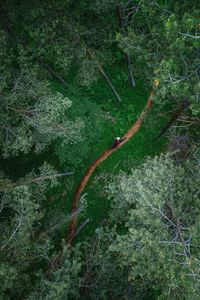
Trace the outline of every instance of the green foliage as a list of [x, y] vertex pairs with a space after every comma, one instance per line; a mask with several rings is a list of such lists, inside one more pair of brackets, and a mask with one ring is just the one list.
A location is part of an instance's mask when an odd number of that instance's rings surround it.
[[[47, 80], [40, 78], [39, 71], [39, 66], [31, 64], [25, 51], [21, 48], [19, 56], [10, 58], [12, 63], [5, 63], [2, 68], [1, 87], [2, 100], [1, 103], [1, 120], [0, 140], [3, 156], [7, 157], [11, 155], [19, 155], [20, 152], [27, 153], [33, 150], [40, 153], [46, 146], [51, 144], [59, 137], [65, 144], [74, 142], [80, 138], [80, 131], [83, 126], [82, 122], [79, 117], [74, 121], [66, 120], [65, 112], [72, 104], [68, 97], [64, 97], [61, 93], [56, 93], [52, 91]], [[14, 58], [18, 61], [18, 68], [12, 65]], [[5, 51], [10, 46], [5, 44], [1, 51]]]
[[79, 299], [79, 289], [81, 280], [80, 273], [82, 264], [80, 258], [81, 253], [78, 247], [73, 250], [73, 254], [70, 254], [68, 249], [65, 249], [63, 256], [64, 262], [62, 266], [57, 270], [47, 279], [42, 274], [38, 274], [40, 279], [40, 282], [35, 292], [31, 293], [31, 295], [27, 298], [28, 300], [43, 299], [47, 300], [62, 299]]
[[[28, 271], [31, 267], [35, 269], [35, 264], [40, 266], [48, 262], [53, 249], [52, 240], [50, 243], [48, 236], [53, 236], [57, 230], [68, 224], [69, 220], [65, 214], [57, 213], [55, 209], [53, 215], [49, 215], [48, 210], [45, 206], [46, 200], [46, 192], [59, 184], [57, 179], [55, 178], [27, 184], [27, 181], [35, 178], [35, 172], [31, 172], [22, 180], [15, 187], [9, 186], [9, 182], [2, 174], [1, 181], [1, 187], [6, 191], [1, 196], [1, 246], [1, 266], [0, 275], [2, 279], [2, 297], [7, 295], [12, 299], [15, 294], [19, 296], [26, 292], [31, 290], [32, 282], [32, 274]], [[45, 162], [40, 168], [38, 176], [43, 177], [55, 174], [55, 170]], [[8, 277], [10, 277], [10, 281], [8, 283]], [[51, 220], [47, 219], [48, 216]]]
[[[25, 39], [25, 43], [30, 49], [34, 49], [34, 54], [41, 56], [44, 60], [52, 65], [57, 70], [61, 71], [64, 77], [72, 72], [76, 72], [77, 78], [77, 82], [84, 85], [90, 85], [99, 75], [94, 63], [88, 55], [88, 48], [98, 49], [97, 54], [101, 63], [110, 64], [115, 59], [111, 49], [114, 39], [114, 34], [113, 27], [115, 27], [115, 20], [113, 16], [115, 12], [114, 1], [104, 1], [104, 3], [97, 1], [87, 1], [74, 3], [74, 1], [47, 1], [27, 3], [23, 0], [21, 4], [17, 4], [11, 0], [4, 4], [3, 6], [10, 18], [11, 23], [14, 29], [18, 31], [18, 35]], [[108, 18], [109, 14], [113, 17]]]
[[104, 114], [100, 107], [95, 103], [86, 98], [81, 97], [79, 100], [76, 96], [73, 101], [73, 106], [70, 110], [69, 113], [65, 113], [66, 118], [69, 117], [74, 118], [79, 115], [83, 121], [85, 125], [84, 129], [84, 133], [81, 140], [73, 144], [68, 147], [62, 142], [61, 146], [59, 142], [55, 148], [59, 158], [60, 162], [64, 165], [68, 163], [72, 164], [77, 167], [81, 165], [83, 167], [85, 164], [85, 160], [87, 156], [93, 149], [95, 141], [97, 141], [99, 136], [101, 136], [103, 129], [105, 125]]
[[[198, 5], [193, 1], [183, 1], [182, 6], [176, 1], [154, 2], [147, 0], [133, 1], [133, 17], [124, 36], [119, 33], [115, 12], [118, 2], [105, 0], [65, 1], [20, 1], [7, 0], [2, 6], [1, 13], [3, 28], [7, 25], [16, 33], [17, 41], [9, 38], [8, 32], [0, 30], [1, 47], [0, 54], [1, 66], [0, 91], [1, 95], [0, 114], [0, 147], [5, 169], [0, 171], [0, 223], [2, 232], [0, 261], [0, 280], [2, 284], [0, 298], [5, 299], [140, 299], [195, 299], [199, 289], [199, 189], [199, 147], [194, 148], [186, 161], [174, 162], [171, 155], [152, 156], [162, 151], [163, 140], [153, 144], [152, 140], [164, 120], [155, 116], [156, 108], [175, 106], [187, 97], [191, 102], [190, 108], [193, 115], [199, 116], [199, 61], [198, 56], [199, 38]], [[63, 262], [45, 278], [44, 271], [62, 247], [61, 243], [71, 217], [68, 213], [74, 190], [86, 169], [106, 148], [110, 147], [115, 136], [122, 135], [129, 129], [143, 108], [148, 92], [143, 83], [151, 87], [155, 79], [160, 81], [157, 93], [155, 107], [134, 139], [114, 154], [99, 168], [87, 187], [85, 196], [80, 199], [80, 208], [85, 208], [78, 217], [79, 221], [90, 219], [89, 226], [78, 235], [80, 244], [70, 249], [64, 247]], [[134, 92], [128, 85], [127, 71], [122, 61], [123, 51], [132, 55], [137, 84]], [[49, 75], [34, 57], [40, 57], [68, 82], [68, 90], [49, 80]], [[103, 79], [99, 77], [97, 63], [101, 63], [123, 100], [119, 107]], [[59, 179], [55, 176], [61, 165], [65, 169], [72, 168], [76, 175], [71, 179]], [[128, 14], [131, 8], [125, 0], [119, 3]], [[88, 48], [94, 53], [94, 58], [89, 57]], [[20, 169], [13, 170], [18, 164], [15, 160], [21, 163]], [[85, 239], [95, 231], [95, 237]], [[152, 155], [142, 164], [146, 155]], [[126, 170], [114, 177], [120, 169]], [[120, 48], [116, 50], [117, 42]]]
[[191, 112], [195, 115], [199, 115], [199, 73], [198, 69], [199, 63], [199, 57], [198, 53], [199, 43], [199, 28], [196, 24], [196, 20], [199, 13], [199, 9], [193, 1], [188, 5], [184, 3], [184, 9], [177, 12], [175, 5], [169, 8], [165, 5], [142, 0], [137, 2], [137, 9], [134, 15], [134, 22], [129, 28], [129, 32], [127, 36], [117, 34], [116, 38], [121, 48], [126, 52], [132, 53], [133, 57], [142, 64], [145, 62], [145, 79], [151, 86], [155, 79], [159, 80], [160, 84], [158, 88], [156, 100], [162, 108], [167, 102], [173, 104], [188, 99], [191, 101]]
[[199, 239], [198, 235], [199, 225], [199, 214], [200, 210], [199, 201], [199, 150], [195, 149], [191, 159], [182, 164], [175, 164], [171, 158], [167, 155], [148, 159], [138, 170], [133, 170], [131, 175], [119, 175], [117, 181], [109, 186], [110, 191], [113, 195], [110, 219], [113, 223], [119, 226], [117, 237], [112, 237], [105, 255], [109, 255], [115, 258], [115, 264], [120, 266], [124, 270], [128, 270], [127, 277], [128, 282], [135, 284], [142, 289], [144, 282], [150, 282], [153, 291], [160, 294], [159, 299], [166, 299], [168, 296], [171, 299], [188, 299], [195, 296], [198, 290], [199, 262]]

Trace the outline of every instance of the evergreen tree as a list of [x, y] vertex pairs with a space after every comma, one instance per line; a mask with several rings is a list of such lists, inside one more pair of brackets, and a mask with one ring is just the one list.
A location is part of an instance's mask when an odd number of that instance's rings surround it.
[[[19, 1], [7, 0], [1, 4], [0, 55], [0, 156], [2, 163], [0, 170], [0, 223], [1, 227], [0, 262], [1, 299], [143, 299], [199, 299], [199, 226], [200, 203], [199, 184], [199, 144], [195, 141], [198, 131], [199, 113], [199, 4], [195, 1], [164, 1], [137, 0], [133, 1], [97, 0], [74, 1], [70, 0]], [[107, 124], [108, 119], [113, 121], [112, 112], [118, 110], [117, 119], [120, 134], [126, 126], [120, 115], [125, 106], [105, 112], [109, 106], [103, 105], [93, 101], [94, 92], [92, 85], [104, 71], [104, 67], [117, 63], [122, 65], [123, 52], [134, 65], [136, 80], [140, 77], [145, 85], [152, 87], [152, 81], [157, 80], [156, 102], [159, 110], [178, 106], [189, 101], [188, 116], [197, 126], [192, 130], [187, 126], [190, 137], [190, 147], [180, 159], [180, 149], [176, 149], [175, 153], [166, 153], [137, 162], [138, 167], [113, 177], [114, 171], [100, 174], [103, 183], [108, 182], [104, 191], [104, 200], [110, 203], [108, 217], [96, 228], [94, 236], [82, 237], [81, 242], [70, 248], [61, 242], [72, 217], [65, 209], [73, 195], [74, 186], [79, 178], [83, 168], [90, 163], [103, 148], [102, 140], [109, 145], [108, 132], [116, 128]], [[68, 186], [60, 185], [61, 177], [74, 174], [75, 169], [76, 177], [71, 180]], [[116, 8], [121, 8], [123, 25], [119, 29]], [[137, 103], [127, 105], [134, 114]], [[61, 200], [52, 202], [62, 194], [64, 205]], [[152, 128], [150, 117], [146, 126]], [[65, 170], [69, 166], [73, 168], [72, 173]], [[60, 257], [59, 262], [54, 264], [55, 257]], [[174, 127], [174, 136], [180, 132]], [[99, 83], [98, 92], [103, 87]]]
[[199, 275], [199, 239], [198, 235], [199, 227], [199, 175], [199, 147], [193, 153], [187, 161], [180, 163], [175, 163], [169, 155], [162, 155], [153, 159], [148, 159], [139, 169], [133, 170], [131, 175], [120, 174], [108, 188], [109, 194], [113, 197], [109, 221], [109, 226], [98, 228], [96, 232], [96, 237], [93, 242], [95, 246], [91, 252], [86, 254], [87, 258], [85, 266], [93, 275], [85, 277], [86, 293], [89, 299], [96, 299], [100, 293], [100, 299], [117, 298], [122, 297], [128, 299], [194, 299], [198, 294], [199, 285], [198, 281]]
[[[127, 35], [117, 34], [117, 39], [120, 46], [127, 53], [131, 53], [138, 65], [137, 71], [144, 80], [151, 85], [153, 80], [157, 79], [160, 83], [157, 93], [157, 101], [161, 108], [167, 104], [176, 105], [186, 99], [190, 101], [192, 114], [197, 115], [200, 113], [199, 108], [199, 48], [200, 43], [198, 14], [199, 16], [199, 6], [196, 1], [183, 1], [181, 5], [178, 1], [171, 1], [168, 3], [137, 0], [133, 8], [133, 21], [130, 23]], [[140, 73], [142, 65], [145, 65], [144, 72]]]

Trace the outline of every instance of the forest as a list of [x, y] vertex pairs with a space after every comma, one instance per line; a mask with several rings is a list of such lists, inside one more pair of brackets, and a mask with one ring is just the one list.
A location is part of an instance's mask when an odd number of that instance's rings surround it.
[[0, 238], [0, 299], [5, 300], [108, 300], [200, 300], [200, 74], [200, 1], [194, 0], [2, 0], [0, 4]]

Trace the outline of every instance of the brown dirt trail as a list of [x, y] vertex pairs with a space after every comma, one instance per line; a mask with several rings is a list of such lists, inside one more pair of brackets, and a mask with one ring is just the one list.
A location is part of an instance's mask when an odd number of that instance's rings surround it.
[[[74, 239], [77, 227], [77, 217], [76, 212], [78, 208], [79, 199], [89, 179], [97, 167], [105, 160], [114, 152], [116, 151], [131, 139], [139, 130], [143, 120], [148, 112], [151, 108], [153, 104], [153, 99], [155, 95], [154, 88], [149, 97], [146, 105], [139, 117], [133, 125], [128, 131], [122, 138], [122, 142], [118, 146], [114, 148], [111, 147], [104, 151], [90, 166], [86, 172], [79, 185], [76, 191], [72, 204], [72, 216], [74, 212], [74, 216], [71, 220], [68, 231], [65, 236], [65, 240], [68, 247], [71, 247], [73, 239]], [[62, 248], [57, 255], [51, 262], [47, 267], [45, 271], [46, 276], [48, 276], [52, 270], [56, 270], [61, 263], [64, 257], [64, 248]], [[154, 81], [154, 87], [157, 87], [159, 83], [158, 81]]]
[[[72, 214], [76, 212], [78, 207], [78, 203], [81, 195], [87, 183], [91, 176], [94, 172], [96, 168], [114, 152], [118, 150], [120, 148], [132, 138], [134, 134], [136, 134], [140, 127], [144, 118], [149, 110], [151, 109], [153, 103], [153, 99], [155, 95], [155, 93], [153, 89], [149, 97], [145, 108], [142, 112], [139, 117], [134, 124], [122, 138], [121, 137], [122, 141], [117, 147], [113, 148], [111, 147], [104, 151], [90, 166], [86, 172], [79, 185], [77, 189], [73, 200], [72, 207]], [[72, 242], [74, 237], [77, 226], [77, 216], [75, 213], [74, 216], [71, 221], [69, 225], [69, 229], [68, 232], [65, 237], [65, 242], [66, 240], [67, 245], [71, 245]]]

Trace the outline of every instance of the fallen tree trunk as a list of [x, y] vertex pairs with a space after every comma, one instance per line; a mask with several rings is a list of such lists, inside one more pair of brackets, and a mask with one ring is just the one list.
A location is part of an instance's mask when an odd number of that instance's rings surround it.
[[74, 231], [71, 237], [72, 240], [73, 238], [74, 240], [75, 236], [77, 236], [82, 229], [89, 223], [89, 219], [86, 219], [78, 228], [75, 232]]
[[88, 48], [88, 52], [91, 58], [96, 62], [97, 66], [97, 67], [104, 78], [107, 82], [114, 94], [119, 102], [121, 102], [122, 101], [118, 93], [112, 83], [108, 76], [103, 69], [103, 68], [99, 62], [97, 62], [93, 52], [89, 49]]
[[191, 103], [187, 100], [184, 100], [180, 105], [173, 115], [172, 115], [171, 119], [167, 122], [166, 126], [163, 128], [159, 134], [154, 140], [155, 141], [161, 138], [166, 131], [170, 128], [183, 112], [190, 104]]
[[67, 172], [65, 173], [61, 173], [52, 175], [42, 176], [34, 178], [29, 178], [17, 181], [12, 183], [8, 183], [5, 187], [0, 187], [0, 191], [6, 191], [15, 187], [19, 186], [26, 185], [34, 183], [36, 184], [42, 181], [50, 179], [49, 180], [56, 178], [65, 176], [69, 176], [74, 175], [74, 172]]
[[66, 87], [68, 87], [68, 83], [54, 70], [48, 65], [44, 62], [42, 58], [33, 54], [33, 56], [38, 63], [42, 66], [59, 82]]
[[98, 68], [100, 72], [103, 76], [107, 82], [111, 89], [115, 95], [118, 101], [120, 102], [122, 101], [120, 97], [112, 83], [107, 75], [104, 71], [101, 65], [98, 65]]

